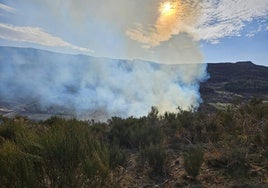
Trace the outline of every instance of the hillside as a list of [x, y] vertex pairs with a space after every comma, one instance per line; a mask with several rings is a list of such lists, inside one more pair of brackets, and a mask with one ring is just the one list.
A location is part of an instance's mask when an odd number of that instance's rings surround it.
[[[64, 107], [56, 106], [42, 110], [33, 99], [29, 101], [20, 99], [14, 100], [4, 100], [0, 98], [0, 187], [112, 187], [142, 187], [146, 188], [155, 187], [171, 188], [176, 187], [206, 187], [219, 188], [232, 187], [236, 188], [249, 187], [268, 187], [268, 107], [267, 100], [268, 67], [259, 66], [249, 62], [239, 62], [237, 63], [222, 63], [208, 64], [207, 68], [211, 78], [201, 84], [200, 91], [204, 102], [199, 111], [183, 111], [159, 115], [158, 110], [152, 107], [150, 112], [146, 115], [138, 118], [132, 117], [125, 118], [113, 117], [104, 122], [74, 119], [71, 112], [66, 112]], [[94, 60], [94, 57], [60, 54], [32, 49], [0, 48], [0, 68], [6, 67], [6, 71], [12, 70], [12, 63], [1, 67], [2, 63], [23, 61], [17, 55], [26, 54], [29, 62], [38, 60], [38, 67], [46, 64], [55, 63], [60, 59], [65, 59], [71, 62]], [[69, 84], [65, 91], [72, 93], [77, 93], [75, 85]], [[120, 60], [118, 65], [130, 70], [128, 61]], [[103, 62], [112, 62], [112, 59], [103, 59]], [[258, 100], [254, 97], [262, 98], [265, 102]], [[161, 65], [149, 63], [156, 67]], [[98, 115], [103, 112], [94, 112]], [[11, 50], [13, 55], [9, 56]], [[16, 80], [11, 79], [10, 83]]]
[[[203, 102], [200, 109], [207, 110], [215, 110], [215, 108], [224, 108], [234, 102], [248, 102], [253, 96], [268, 101], [268, 67], [255, 65], [251, 62], [239, 62], [235, 63], [208, 63], [207, 70], [210, 77], [208, 80], [200, 84], [200, 91]], [[131, 70], [133, 62], [125, 60], [115, 60], [106, 58], [98, 58], [82, 55], [74, 55], [57, 53], [41, 50], [27, 48], [5, 47], [0, 47], [0, 69], [5, 72], [16, 70], [17, 64], [25, 64], [24, 69], [27, 74], [28, 65], [32, 68], [28, 70], [37, 71], [29, 73], [38, 78], [38, 72], [43, 69], [47, 72], [54, 72], [53, 67], [64, 68], [66, 65], [73, 66], [73, 72], [77, 75], [82, 72], [83, 67], [87, 66], [93, 62], [98, 62], [98, 64], [112, 64], [116, 61], [115, 69], [119, 68], [127, 72]], [[0, 114], [4, 115], [8, 117], [12, 117], [17, 114], [27, 116], [33, 119], [46, 119], [52, 115], [56, 114], [65, 117], [72, 117], [74, 110], [66, 109], [69, 107], [56, 105], [50, 106], [46, 108], [40, 108], [39, 101], [34, 98], [38, 98], [38, 96], [33, 97], [31, 93], [22, 94], [31, 96], [27, 98], [19, 98], [19, 94], [14, 101], [14, 97], [10, 100], [0, 98]], [[78, 91], [80, 86], [77, 86], [75, 79], [63, 84], [59, 83], [64, 86], [62, 89], [67, 95], [74, 96]], [[157, 69], [161, 66], [169, 66], [167, 65], [162, 65], [150, 62], [139, 61], [134, 63], [146, 64], [154, 69]], [[101, 119], [105, 119], [105, 114], [101, 111], [95, 111], [89, 115], [92, 118], [97, 117]], [[11, 93], [5, 94], [6, 95], [11, 95], [22, 92], [19, 88], [10, 88]], [[17, 81], [12, 79], [9, 81], [10, 85], [14, 85]], [[47, 80], [52, 79], [47, 74], [41, 73], [47, 76], [42, 80]], [[175, 65], [178, 66], [188, 66], [186, 65]], [[42, 85], [38, 87], [42, 90]], [[7, 92], [2, 89], [1, 92]], [[59, 75], [64, 77], [66, 75]], [[31, 87], [30, 85], [26, 87]]]
[[265, 101], [268, 101], [268, 67], [256, 65], [249, 61], [248, 62], [226, 63], [212, 63], [208, 64], [207, 70], [210, 76], [210, 78], [205, 82], [201, 83], [200, 90], [202, 98], [204, 101], [203, 107], [208, 107], [206, 108], [223, 106], [227, 104], [241, 102], [246, 102], [254, 97], [259, 98]]

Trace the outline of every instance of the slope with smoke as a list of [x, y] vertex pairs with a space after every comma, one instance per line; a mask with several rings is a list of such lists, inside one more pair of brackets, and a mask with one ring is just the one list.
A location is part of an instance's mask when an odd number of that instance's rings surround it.
[[9, 101], [20, 100], [26, 102], [36, 101], [41, 109], [46, 109], [52, 106], [60, 106], [75, 112], [79, 116], [83, 114], [90, 114], [95, 111], [100, 111], [106, 114], [107, 117], [116, 116], [126, 117], [129, 116], [141, 116], [146, 115], [152, 106], [156, 106], [162, 114], [166, 111], [175, 112], [178, 106], [184, 109], [190, 108], [190, 105], [196, 106], [201, 102], [198, 91], [199, 87], [198, 84], [200, 80], [204, 79], [205, 65], [198, 64], [188, 65], [163, 65], [135, 60], [131, 61], [102, 58], [97, 58], [81, 55], [69, 55], [59, 54], [31, 49], [13, 48], [1, 47], [0, 66], [0, 97], [2, 101]]
[[[15, 100], [20, 99], [26, 101], [30, 99], [36, 100], [41, 109], [59, 106], [69, 109], [79, 115], [96, 111], [100, 111], [108, 115], [106, 117], [117, 116], [125, 117], [146, 115], [152, 106], [158, 107], [160, 113], [176, 111], [178, 106], [186, 110], [191, 106], [198, 106], [201, 101], [199, 94], [199, 82], [206, 77], [206, 66], [202, 64], [203, 59], [198, 42], [193, 40], [191, 34], [186, 32], [188, 27], [193, 27], [200, 12], [200, 0], [149, 0], [145, 1], [139, 0], [101, 0], [97, 1], [75, 0], [56, 0], [40, 1], [26, 0], [22, 2], [11, 0], [8, 5], [15, 10], [6, 21], [10, 21], [12, 25], [2, 24], [0, 38], [12, 41], [18, 41], [22, 43], [32, 43], [43, 46], [67, 48], [72, 50], [77, 49], [84, 53], [87, 48], [96, 57], [109, 57], [114, 59], [79, 56], [62, 55], [22, 49], [4, 49], [1, 53], [0, 76], [0, 96], [2, 100]], [[168, 3], [168, 9], [163, 9], [167, 4]], [[129, 61], [115, 59], [130, 59]], [[156, 62], [161, 64], [150, 63], [148, 62]]]

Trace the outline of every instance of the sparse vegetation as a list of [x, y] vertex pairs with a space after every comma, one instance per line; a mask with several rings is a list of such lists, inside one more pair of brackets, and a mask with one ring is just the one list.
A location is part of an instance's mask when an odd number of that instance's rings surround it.
[[166, 152], [162, 145], [154, 145], [152, 144], [144, 148], [140, 151], [141, 155], [141, 159], [145, 164], [147, 161], [150, 168], [150, 174], [153, 175], [163, 175], [165, 174], [166, 166], [165, 167], [166, 159]]
[[199, 146], [195, 146], [194, 148], [193, 146], [189, 148], [188, 149], [184, 154], [184, 167], [188, 175], [193, 176], [191, 177], [196, 178], [199, 174], [201, 167], [203, 163], [204, 157], [203, 149]]
[[229, 187], [241, 185], [250, 185], [264, 188], [268, 183], [268, 114], [268, 105], [254, 98], [250, 103], [233, 105], [227, 108], [206, 114], [199, 111], [180, 111], [176, 113], [167, 113], [160, 117], [154, 107], [147, 117], [136, 118], [132, 117], [125, 119], [113, 117], [106, 124], [92, 121], [67, 120], [54, 117], [42, 122], [35, 122], [23, 117], [17, 117], [10, 119], [0, 117], [0, 187], [141, 187], [147, 185], [158, 185], [170, 187], [181, 187], [189, 185], [194, 186], [191, 179], [185, 178], [185, 173], [197, 180], [198, 186], [211, 187], [216, 187], [220, 184], [224, 187]]

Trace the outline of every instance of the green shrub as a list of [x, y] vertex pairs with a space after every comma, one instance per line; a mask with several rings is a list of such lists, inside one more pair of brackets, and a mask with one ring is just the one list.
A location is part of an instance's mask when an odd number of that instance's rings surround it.
[[193, 176], [191, 177], [196, 178], [199, 174], [200, 170], [204, 160], [204, 153], [202, 147], [198, 146], [192, 146], [185, 152], [183, 156], [184, 158], [184, 167], [188, 175]]
[[131, 128], [129, 134], [130, 132], [129, 138], [131, 145], [134, 148], [143, 148], [150, 145], [151, 144], [159, 144], [162, 142], [163, 138], [163, 134], [161, 128], [158, 126], [153, 125], [149, 124], [141, 124], [139, 125], [133, 125]]
[[82, 162], [82, 169], [85, 175], [84, 184], [88, 187], [102, 187], [109, 181], [108, 177], [109, 173], [109, 152], [107, 147], [96, 142], [94, 145], [94, 149], [86, 156]]
[[10, 120], [8, 120], [8, 121], [2, 124], [0, 128], [0, 136], [7, 140], [14, 141], [16, 140], [16, 134], [24, 131], [25, 129], [26, 128], [22, 126], [18, 124], [17, 124]]
[[138, 149], [138, 148], [147, 146], [151, 144], [158, 144], [162, 142], [163, 134], [161, 129], [160, 126], [148, 123], [146, 118], [141, 118], [139, 119], [131, 117], [126, 119], [123, 119], [115, 117], [110, 120], [110, 125], [111, 129], [109, 134], [110, 142], [119, 144], [120, 147], [123, 147], [133, 149], [133, 148]]
[[237, 179], [238, 178], [243, 178], [247, 176], [249, 171], [249, 164], [248, 166], [249, 154], [248, 156], [250, 149], [248, 146], [247, 135], [237, 135], [225, 134], [221, 141], [220, 140], [219, 145], [221, 152], [219, 159], [222, 163], [225, 171], [229, 176]]
[[263, 131], [264, 139], [264, 144], [268, 149], [268, 121], [265, 126]]
[[109, 148], [109, 165], [111, 169], [115, 169], [118, 166], [123, 166], [126, 162], [126, 156], [125, 152], [120, 149], [120, 147], [116, 144], [112, 144]]
[[151, 169], [151, 173], [154, 174], [159, 175], [163, 175], [165, 171], [166, 157], [167, 157], [165, 149], [160, 145], [154, 145], [152, 144], [140, 150], [141, 158], [143, 161], [144, 162], [148, 162], [149, 166]]
[[103, 184], [103, 179], [107, 178], [107, 174], [109, 169], [109, 156], [107, 147], [99, 142], [92, 133], [90, 127], [83, 122], [75, 120], [69, 120], [53, 119], [49, 121], [51, 122], [49, 130], [41, 136], [40, 143], [43, 147], [42, 151], [42, 155], [45, 164], [44, 169], [48, 177], [52, 187], [78, 187], [91, 182], [95, 182], [100, 179]]
[[132, 126], [132, 124], [133, 120], [129, 118], [129, 120], [125, 120], [118, 117], [114, 117], [110, 120], [109, 121], [109, 125], [111, 128], [109, 134], [109, 136], [110, 142], [119, 144], [121, 147], [125, 147], [130, 148], [131, 146], [129, 139], [130, 132], [130, 126]]
[[4, 121], [0, 127], [0, 174], [1, 178], [4, 178], [0, 182], [5, 185], [13, 186], [17, 187], [18, 185], [22, 186], [33, 187], [40, 187], [44, 186], [44, 181], [42, 167], [42, 159], [40, 155], [41, 146], [38, 144], [37, 139], [38, 137], [34, 130], [30, 130], [28, 123], [25, 119], [21, 118], [12, 120], [12, 119]]
[[249, 167], [247, 163], [246, 153], [246, 149], [242, 147], [241, 148], [236, 146], [233, 147], [229, 150], [231, 151], [226, 152], [225, 155], [226, 158], [228, 163], [227, 164], [227, 173], [232, 176], [230, 177], [239, 178], [243, 178], [247, 176], [249, 172]]
[[23, 152], [14, 142], [6, 141], [0, 145], [0, 187], [44, 187], [44, 180], [42, 171], [41, 166], [41, 159], [39, 156], [35, 156], [31, 154]]
[[46, 173], [50, 180], [52, 187], [57, 186], [61, 186], [68, 185], [72, 187], [72, 185], [77, 184], [77, 180], [75, 176], [75, 172], [78, 167], [81, 153], [80, 137], [73, 131], [71, 126], [61, 125], [54, 125], [46, 134], [41, 137], [40, 141], [43, 148], [42, 152], [42, 156], [44, 159], [45, 164], [44, 168]]
[[216, 121], [212, 121], [208, 122], [205, 126], [206, 132], [206, 141], [207, 141], [210, 142], [208, 141], [217, 142], [219, 140], [220, 134], [219, 128], [217, 124], [217, 123], [214, 122]]

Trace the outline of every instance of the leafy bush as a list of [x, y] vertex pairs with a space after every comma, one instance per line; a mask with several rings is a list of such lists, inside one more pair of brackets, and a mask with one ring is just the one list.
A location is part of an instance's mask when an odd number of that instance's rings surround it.
[[0, 185], [5, 186], [11, 186], [17, 187], [18, 185], [23, 186], [41, 187], [44, 185], [44, 181], [42, 167], [42, 158], [38, 155], [40, 154], [41, 146], [37, 142], [37, 136], [35, 132], [27, 127], [27, 124], [22, 117], [18, 119], [10, 120], [3, 121], [0, 127], [0, 172]]
[[122, 151], [118, 145], [114, 144], [112, 144], [109, 148], [109, 165], [111, 169], [115, 169], [118, 165], [123, 166], [126, 162], [126, 156], [125, 152]]
[[243, 178], [247, 176], [249, 171], [249, 167], [247, 163], [246, 152], [244, 148], [237, 147], [233, 147], [227, 154], [226, 152], [227, 166], [227, 171], [230, 176], [237, 178]]
[[244, 137], [240, 135], [236, 136], [230, 135], [225, 135], [224, 139], [220, 142], [219, 142], [222, 154], [220, 160], [221, 161], [226, 164], [225, 165], [226, 171], [229, 176], [236, 178], [243, 178], [248, 175], [249, 169], [249, 167], [247, 161], [247, 156], [249, 148], [247, 147], [245, 142], [243, 138]]
[[204, 160], [204, 153], [202, 147], [198, 146], [192, 146], [185, 152], [183, 156], [184, 158], [184, 167], [188, 175], [193, 176], [191, 177], [196, 178], [199, 174], [200, 170]]
[[20, 132], [23, 132], [25, 128], [18, 124], [10, 120], [6, 122], [1, 125], [0, 130], [0, 136], [7, 140], [14, 141], [16, 140], [16, 134]]
[[82, 169], [85, 175], [84, 184], [88, 187], [103, 187], [105, 183], [110, 179], [108, 179], [109, 169], [109, 155], [108, 148], [104, 145], [98, 144], [100, 143], [95, 143], [94, 150], [93, 150], [86, 156], [82, 162]]
[[[146, 118], [136, 119], [138, 118], [128, 118], [124, 120], [120, 118], [115, 117], [110, 120], [110, 125], [111, 129], [109, 134], [110, 142], [119, 144], [119, 146], [129, 148], [134, 148], [138, 149], [138, 148], [147, 146], [151, 144], [157, 144], [162, 142], [162, 139], [163, 135], [160, 126], [148, 123]], [[151, 119], [148, 120], [151, 121]]]
[[151, 144], [140, 151], [141, 157], [144, 162], [148, 162], [149, 165], [151, 169], [151, 173], [154, 174], [159, 175], [163, 175], [165, 171], [165, 167], [166, 159], [167, 155], [165, 149], [160, 145], [155, 145]]
[[44, 180], [41, 167], [41, 158], [37, 156], [27, 153], [23, 152], [14, 142], [10, 141], [6, 141], [0, 145], [0, 187], [44, 187]]
[[101, 184], [106, 177], [109, 169], [109, 156], [107, 147], [99, 142], [92, 134], [89, 126], [83, 122], [75, 120], [70, 120], [54, 119], [56, 118], [50, 120], [51, 124], [51, 128], [42, 136], [40, 141], [43, 148], [42, 156], [45, 162], [45, 171], [50, 179], [51, 184], [54, 186], [58, 186], [62, 187], [67, 185], [71, 187], [80, 186], [84, 183], [85, 179], [89, 179], [91, 183], [95, 179], [101, 179]]
[[267, 148], [268, 146], [268, 122], [267, 122], [264, 128], [263, 134], [264, 136], [264, 143]]
[[130, 132], [129, 139], [131, 144], [133, 148], [143, 148], [150, 145], [151, 144], [160, 144], [162, 141], [163, 136], [162, 131], [159, 126], [156, 126], [148, 124], [142, 124], [140, 125], [135, 125], [131, 127]]

